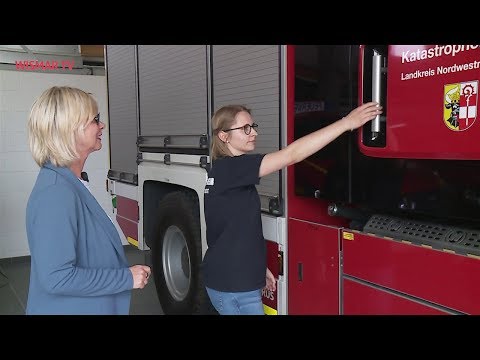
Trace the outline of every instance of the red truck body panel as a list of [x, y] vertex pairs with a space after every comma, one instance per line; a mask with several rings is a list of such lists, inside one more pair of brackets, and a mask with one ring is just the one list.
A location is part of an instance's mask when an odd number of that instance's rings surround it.
[[[358, 279], [380, 287], [404, 294], [409, 297], [429, 303], [438, 305], [466, 314], [480, 314], [480, 289], [476, 284], [480, 275], [480, 260], [475, 258], [388, 239], [362, 233], [344, 231], [343, 242], [343, 275]], [[354, 298], [356, 302], [371, 302], [370, 296], [360, 297], [358, 293]], [[348, 299], [349, 292], [345, 292], [345, 300], [347, 307], [353, 299]]]

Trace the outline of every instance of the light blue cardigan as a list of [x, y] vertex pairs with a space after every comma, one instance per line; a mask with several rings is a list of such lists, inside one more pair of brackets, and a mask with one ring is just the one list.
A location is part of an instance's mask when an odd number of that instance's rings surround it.
[[31, 258], [31, 270], [26, 314], [128, 314], [129, 310], [133, 280], [120, 238], [114, 225], [91, 193], [68, 168], [56, 167], [48, 163], [41, 168], [27, 205], [26, 216], [26, 226]]

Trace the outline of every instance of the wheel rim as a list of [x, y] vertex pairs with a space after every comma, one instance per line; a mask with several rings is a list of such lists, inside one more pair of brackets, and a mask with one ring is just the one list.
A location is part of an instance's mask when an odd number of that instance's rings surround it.
[[163, 242], [162, 257], [163, 270], [165, 277], [165, 281], [171, 295], [177, 301], [183, 301], [187, 295], [190, 286], [191, 276], [190, 255], [188, 249], [187, 243], [182, 231], [176, 226], [172, 225], [166, 230]]

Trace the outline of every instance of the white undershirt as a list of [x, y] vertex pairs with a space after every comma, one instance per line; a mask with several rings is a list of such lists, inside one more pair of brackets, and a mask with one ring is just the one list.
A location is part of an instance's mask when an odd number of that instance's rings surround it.
[[82, 180], [84, 179], [78, 178], [78, 180], [84, 184], [84, 186], [92, 193], [93, 196], [93, 193], [91, 191], [91, 189], [89, 185], [89, 182]]
[[[89, 185], [89, 182], [86, 181], [80, 178], [77, 179], [81, 182], [82, 182], [85, 187], [89, 190], [93, 197], [93, 194]], [[108, 217], [112, 223], [112, 224], [116, 225], [113, 222], [113, 221], [109, 214], [106, 213], [104, 209], [105, 214], [108, 216]]]

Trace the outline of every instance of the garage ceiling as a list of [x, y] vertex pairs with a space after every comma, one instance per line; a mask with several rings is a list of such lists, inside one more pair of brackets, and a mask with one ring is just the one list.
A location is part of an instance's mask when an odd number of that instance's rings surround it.
[[15, 64], [19, 61], [36, 61], [51, 62], [55, 61], [60, 64], [64, 61], [68, 61], [70, 64], [74, 64], [73, 69], [77, 70], [76, 73], [88, 73], [89, 70], [92, 74], [94, 67], [96, 72], [100, 69], [104, 69], [104, 45], [0, 45], [0, 69], [15, 69]]

